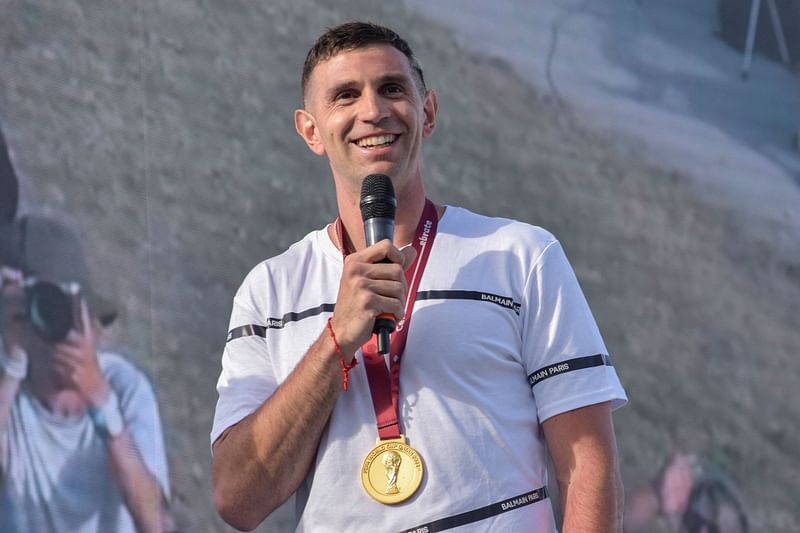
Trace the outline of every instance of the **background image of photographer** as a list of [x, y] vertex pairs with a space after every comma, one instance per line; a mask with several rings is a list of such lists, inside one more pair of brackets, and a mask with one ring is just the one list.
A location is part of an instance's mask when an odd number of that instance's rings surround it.
[[0, 531], [98, 532], [103, 531], [159, 531], [173, 528], [169, 510], [169, 483], [160, 419], [155, 397], [147, 377], [122, 357], [96, 349], [100, 334], [117, 316], [112, 302], [94, 292], [78, 236], [59, 220], [39, 215], [26, 215], [0, 226], [0, 267], [3, 279], [0, 301]]
[[[34, 329], [44, 340], [61, 343], [67, 336], [70, 329], [80, 329], [80, 300], [85, 299], [102, 327], [107, 327], [115, 320], [117, 312], [111, 302], [94, 292], [90, 284], [88, 271], [77, 236], [64, 225], [54, 220], [36, 215], [27, 215], [13, 223], [0, 234], [0, 258], [5, 259], [5, 268], [21, 271], [24, 275], [22, 279], [28, 317]], [[20, 255], [17, 250], [24, 251], [24, 256]], [[34, 236], [28, 239], [28, 233]]]

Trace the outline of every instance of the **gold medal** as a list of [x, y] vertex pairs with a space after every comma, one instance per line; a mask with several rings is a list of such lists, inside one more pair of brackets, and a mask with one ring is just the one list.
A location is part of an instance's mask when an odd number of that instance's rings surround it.
[[366, 491], [373, 499], [385, 504], [394, 504], [404, 501], [413, 495], [419, 487], [424, 475], [424, 465], [421, 457], [413, 448], [406, 444], [404, 436], [400, 435], [398, 439], [377, 440], [377, 444], [368, 454], [363, 463], [361, 470], [361, 480]]

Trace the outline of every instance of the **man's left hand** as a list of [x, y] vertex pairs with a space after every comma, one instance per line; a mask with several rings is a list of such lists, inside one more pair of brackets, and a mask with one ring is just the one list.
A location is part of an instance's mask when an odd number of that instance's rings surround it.
[[56, 345], [54, 363], [60, 376], [79, 393], [93, 407], [101, 407], [109, 395], [109, 386], [100, 368], [97, 356], [95, 331], [86, 301], [82, 299], [80, 303], [80, 322], [76, 328], [71, 330], [64, 341]]

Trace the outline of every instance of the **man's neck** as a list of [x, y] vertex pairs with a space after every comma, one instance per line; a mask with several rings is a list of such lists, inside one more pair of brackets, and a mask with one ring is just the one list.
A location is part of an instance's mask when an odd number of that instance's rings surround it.
[[[394, 242], [396, 246], [401, 247], [411, 243], [425, 204], [425, 192], [421, 182], [412, 184], [404, 189], [396, 191], [397, 201], [394, 229]], [[337, 189], [337, 199], [339, 214], [345, 229], [346, 236], [340, 236], [349, 250], [361, 251], [366, 247], [363, 222], [360, 210], [360, 197]], [[336, 244], [341, 247], [341, 242]]]

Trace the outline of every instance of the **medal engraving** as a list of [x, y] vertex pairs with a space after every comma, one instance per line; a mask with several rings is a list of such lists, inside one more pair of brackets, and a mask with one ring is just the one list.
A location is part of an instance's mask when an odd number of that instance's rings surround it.
[[367, 493], [376, 500], [385, 504], [393, 504], [401, 502], [412, 496], [420, 486], [424, 473], [424, 466], [420, 455], [411, 447], [406, 444], [403, 436], [397, 439], [378, 440], [376, 447], [369, 452], [363, 463], [361, 470], [362, 483]]

